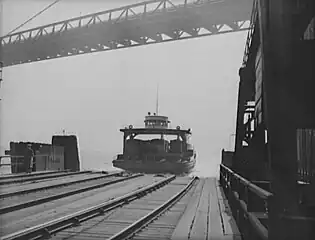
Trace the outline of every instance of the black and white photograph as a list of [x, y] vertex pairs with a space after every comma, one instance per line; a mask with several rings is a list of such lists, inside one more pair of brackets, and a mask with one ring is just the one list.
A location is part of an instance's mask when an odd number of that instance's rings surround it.
[[0, 240], [37, 240], [42, 239], [65, 240], [315, 240], [315, 0], [0, 0]]

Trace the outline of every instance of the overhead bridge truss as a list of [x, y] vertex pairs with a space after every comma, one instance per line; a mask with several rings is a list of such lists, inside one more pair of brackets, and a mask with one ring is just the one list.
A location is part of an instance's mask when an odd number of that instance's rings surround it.
[[195, 1], [183, 0], [179, 3], [174, 3], [170, 0], [153, 0], [95, 13], [58, 22], [30, 29], [12, 34], [1, 38], [1, 56], [5, 66], [15, 65], [25, 63], [100, 51], [105, 51], [151, 44], [199, 37], [245, 30], [249, 28], [249, 23], [252, 7], [252, 0], [201, 0]]

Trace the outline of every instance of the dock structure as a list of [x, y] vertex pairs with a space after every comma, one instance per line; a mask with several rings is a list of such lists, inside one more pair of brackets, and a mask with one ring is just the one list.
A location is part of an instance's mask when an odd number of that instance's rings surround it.
[[241, 240], [241, 235], [232, 214], [232, 212], [226, 198], [222, 188], [216, 178], [201, 178], [199, 183], [190, 201], [188, 202], [184, 212], [177, 225], [171, 237], [172, 240], [191, 239], [195, 240], [204, 239], [219, 239], [226, 240], [233, 239]]
[[220, 180], [223, 185], [239, 227], [245, 239], [315, 239], [315, 154], [315, 126], [314, 63], [315, 38], [314, 34], [315, 2], [311, 0], [276, 0], [255, 0], [253, 6], [250, 31], [247, 38], [243, 63], [239, 71], [240, 80], [239, 85], [235, 145], [231, 162], [226, 153], [220, 171]]
[[[185, 239], [205, 240], [212, 239], [242, 239], [222, 187], [217, 178], [200, 178], [196, 177], [168, 175], [128, 174], [124, 172], [105, 173], [95, 172], [82, 172], [75, 175], [63, 176], [64, 180], [52, 172], [41, 177], [48, 177], [43, 183], [40, 179], [31, 180], [37, 176], [21, 177], [29, 187], [28, 192], [21, 191], [20, 182], [7, 182], [1, 185], [2, 194], [0, 195], [2, 203], [0, 210], [1, 228], [0, 226], [1, 239], [31, 239], [35, 237], [43, 238], [48, 234], [51, 239], [131, 239], [145, 239], [149, 240], [162, 239], [180, 240]], [[71, 184], [61, 186], [62, 181], [69, 182], [69, 178], [73, 179]], [[59, 186], [55, 186], [56, 181], [60, 182]], [[15, 194], [7, 195], [14, 190]]]
[[[260, 0], [184, 1], [180, 4], [173, 4], [171, 0], [154, 0], [75, 18], [8, 35], [1, 38], [0, 61], [4, 55], [4, 67], [14, 65], [100, 51], [105, 51], [197, 37], [249, 29], [242, 66], [239, 71], [239, 82], [234, 151], [223, 151], [219, 179], [183, 177], [168, 175], [161, 176], [123, 173], [107, 176], [105, 172], [91, 177], [91, 173], [43, 175], [2, 179], [0, 187], [3, 193], [0, 197], [4, 204], [0, 211], [0, 239], [29, 239], [49, 237], [53, 239], [140, 239], [144, 240], [167, 239], [196, 239], [289, 240], [294, 239], [315, 240], [315, 100], [314, 88], [315, 36], [315, 0]], [[77, 147], [69, 147], [68, 159], [75, 159], [72, 165], [63, 164], [64, 168], [79, 172]], [[54, 140], [59, 147], [68, 144], [63, 137]], [[144, 8], [140, 13], [135, 13], [132, 9], [139, 6]], [[118, 18], [112, 19], [112, 11], [121, 13]], [[17, 186], [25, 183], [30, 188], [22, 190]], [[146, 10], [150, 4], [158, 4], [154, 10]], [[228, 26], [233, 30], [221, 31], [223, 25]], [[250, 19], [250, 27], [244, 27], [244, 22]], [[209, 33], [199, 33], [201, 28], [207, 29]], [[109, 16], [105, 21], [100, 20], [103, 15]], [[99, 35], [99, 31], [113, 33]], [[54, 48], [45, 46], [54, 42]], [[166, 40], [161, 33], [172, 38]], [[180, 37], [187, 32], [189, 37]], [[24, 54], [26, 48], [30, 54]], [[47, 177], [45, 185], [43, 179]]]

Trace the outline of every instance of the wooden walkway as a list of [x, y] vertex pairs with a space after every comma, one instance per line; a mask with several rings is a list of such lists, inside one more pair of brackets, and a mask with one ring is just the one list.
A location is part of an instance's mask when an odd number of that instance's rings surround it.
[[[224, 194], [216, 178], [199, 178], [184, 196], [164, 213], [143, 228], [131, 238], [135, 240], [154, 240], [158, 239], [163, 240], [233, 240], [241, 240], [241, 236]], [[10, 234], [29, 227], [44, 223], [49, 221], [99, 204], [134, 191], [150, 183], [162, 180], [152, 175], [148, 175], [128, 183], [118, 183], [114, 186], [71, 196], [62, 200], [56, 200], [48, 203], [30, 207], [17, 211], [0, 215], [0, 222], [2, 222], [0, 229], [0, 235]], [[138, 220], [152, 210], [164, 203], [187, 184], [192, 179], [189, 177], [178, 177], [165, 186], [139, 198], [134, 200], [120, 208], [114, 209], [104, 214], [86, 221], [77, 227], [73, 227], [57, 233], [52, 239], [78, 239], [79, 235], [84, 239], [98, 239], [113, 236], [117, 231], [118, 223], [122, 222], [121, 230], [134, 221]], [[109, 224], [110, 217], [116, 216], [115, 220], [115, 224]], [[116, 228], [111, 229], [103, 230], [108, 224]], [[127, 225], [123, 225], [126, 221], [128, 216], [132, 218]], [[34, 198], [34, 194], [26, 197]], [[89, 226], [86, 230], [83, 226]]]
[[230, 240], [234, 239], [241, 240], [241, 237], [239, 231], [224, 194], [221, 188], [220, 188], [218, 180], [214, 178], [202, 178], [199, 183], [193, 196], [189, 202], [185, 210], [172, 235], [172, 240], [182, 240], [186, 239], [193, 240]]

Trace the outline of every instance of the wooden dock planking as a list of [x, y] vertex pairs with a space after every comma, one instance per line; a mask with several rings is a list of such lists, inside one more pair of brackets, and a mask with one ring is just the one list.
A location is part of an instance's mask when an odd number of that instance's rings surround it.
[[[188, 204], [192, 198], [196, 196], [196, 186], [203, 186], [198, 184], [198, 180], [189, 191], [176, 203], [169, 210], [164, 213], [157, 219], [152, 222], [142, 230], [136, 234], [132, 239], [135, 240], [163, 240], [170, 239], [175, 228], [186, 208], [190, 206]], [[201, 188], [199, 191], [201, 192]]]
[[218, 183], [217, 179], [213, 178], [205, 178], [201, 179], [196, 189], [194, 197], [189, 202], [171, 237], [172, 240], [181, 240], [185, 239], [198, 240], [240, 240], [241, 236], [238, 229], [235, 221], [232, 216], [231, 211], [226, 198], [221, 188]]
[[238, 228], [235, 220], [232, 214], [230, 207], [221, 187], [219, 186], [219, 182], [215, 180], [216, 185], [216, 189], [218, 194], [218, 198], [221, 216], [223, 223], [224, 229], [223, 227], [225, 237], [224, 239], [242, 240], [241, 235]]
[[195, 240], [206, 239], [207, 237], [208, 232], [208, 228], [207, 224], [208, 222], [209, 202], [208, 204], [209, 198], [209, 186], [207, 179], [205, 179], [200, 197], [199, 203], [197, 209], [193, 225], [190, 234], [190, 238], [188, 239]]
[[217, 181], [215, 181], [216, 188], [219, 201], [220, 199], [224, 200], [228, 200], [227, 199], [223, 191], [222, 187], [220, 187], [220, 183]]
[[[194, 185], [194, 187], [177, 203], [172, 208], [135, 235], [132, 239], [139, 240], [163, 240], [167, 239], [178, 240], [241, 240], [241, 236], [223, 191], [216, 178], [200, 178]], [[145, 196], [128, 205], [124, 206], [123, 211], [119, 210], [113, 210], [103, 215], [89, 220], [76, 227], [66, 229], [52, 237], [52, 239], [61, 239], [66, 238], [79, 239], [102, 239], [110, 237], [113, 233], [117, 232], [126, 227], [149, 212], [154, 208], [162, 204], [176, 192], [187, 184], [188, 179], [183, 177], [175, 180], [166, 187]], [[29, 221], [28, 224], [32, 225], [37, 221], [42, 220], [46, 221], [47, 215], [54, 215], [52, 209], [45, 212], [43, 220], [43, 213], [30, 216], [33, 221]], [[81, 206], [82, 208], [82, 202], [72, 202], [70, 209], [75, 210]], [[12, 226], [6, 230], [12, 231]], [[92, 197], [95, 201], [96, 194]], [[15, 224], [20, 222], [16, 220]], [[155, 181], [154, 177], [151, 181]], [[26, 218], [21, 221], [26, 221]]]
[[111, 237], [111, 234], [99, 234], [82, 232], [82, 233], [77, 234], [59, 233], [56, 235], [52, 236], [52, 239], [57, 240], [73, 239], [78, 240], [103, 240], [108, 238]]
[[172, 212], [167, 212], [158, 219], [159, 222], [154, 221], [152, 224], [150, 224], [144, 229], [138, 233], [133, 237], [133, 240], [139, 240], [143, 239], [150, 240], [148, 239], [157, 240], [162, 240], [169, 239], [173, 231], [176, 226], [176, 224], [180, 218], [182, 212], [174, 211], [176, 212], [170, 211]]
[[90, 174], [92, 173], [85, 173], [87, 174], [77, 175], [72, 175], [54, 179], [47, 179], [37, 180], [33, 182], [21, 183], [12, 184], [8, 185], [0, 185], [1, 193], [1, 194], [6, 193], [31, 189], [36, 188], [50, 186], [52, 185], [65, 183], [72, 182], [85, 179], [90, 179], [94, 178], [98, 176], [105, 176], [105, 174], [99, 173]]
[[[52, 239], [60, 239], [63, 235], [74, 239], [87, 237], [86, 239], [92, 238], [93, 239], [97, 238], [104, 239], [105, 235], [108, 237], [117, 233], [141, 218], [145, 216], [150, 212], [160, 206], [177, 193], [188, 183], [189, 179], [186, 179], [186, 184], [180, 184], [184, 181], [181, 179], [175, 180], [162, 188], [144, 196], [143, 198], [134, 200], [127, 205], [112, 211], [112, 213], [104, 217], [100, 216], [91, 219], [85, 222], [82, 222], [80, 226], [70, 229], [66, 229], [56, 234]], [[182, 205], [174, 206], [173, 212], [169, 211], [164, 214], [172, 214], [165, 223], [165, 227], [172, 224], [170, 222], [177, 222], [186, 205]], [[168, 234], [169, 230], [166, 228], [162, 231], [156, 227], [154, 229], [150, 229], [150, 232], [144, 233], [144, 237], [148, 238], [150, 234], [163, 239]]]
[[216, 186], [215, 181], [217, 180], [213, 179], [208, 179], [210, 192], [210, 198], [209, 196], [210, 206], [209, 219], [208, 230], [209, 232], [207, 240], [227, 239], [224, 236], [224, 229], [221, 217], [221, 215], [218, 198]]
[[1, 199], [1, 208], [4, 207], [20, 204], [25, 203], [31, 201], [35, 199], [39, 199], [48, 197], [59, 194], [62, 194], [84, 188], [94, 185], [112, 181], [122, 177], [109, 177], [105, 179], [100, 179], [92, 180], [84, 182], [72, 184], [67, 186], [53, 188], [45, 190], [38, 191], [20, 195], [16, 195], [11, 197]]
[[14, 212], [1, 215], [0, 235], [4, 235], [54, 219], [95, 205], [113, 198], [121, 196], [151, 184], [156, 180], [161, 180], [152, 176], [144, 176], [129, 182], [123, 182], [108, 186], [101, 189], [98, 189], [61, 199], [24, 209]]
[[204, 179], [200, 179], [193, 195], [184, 211], [184, 212], [172, 235], [171, 239], [174, 240], [181, 240], [188, 239], [189, 234], [194, 220], [199, 202], [200, 197], [204, 183]]

